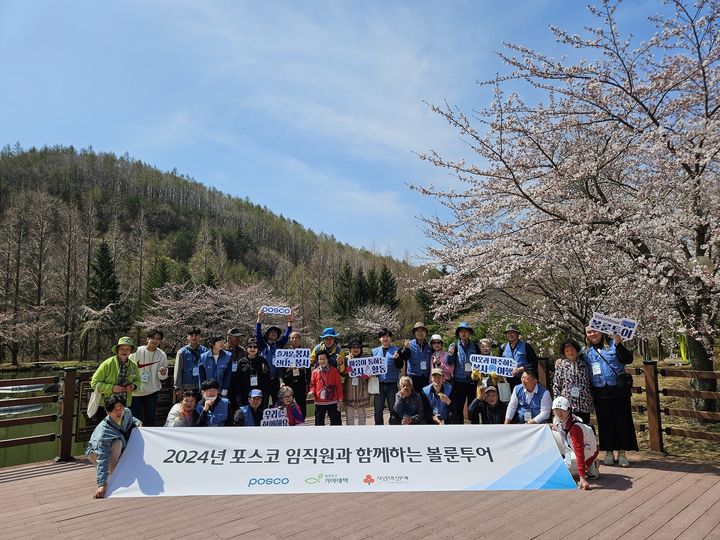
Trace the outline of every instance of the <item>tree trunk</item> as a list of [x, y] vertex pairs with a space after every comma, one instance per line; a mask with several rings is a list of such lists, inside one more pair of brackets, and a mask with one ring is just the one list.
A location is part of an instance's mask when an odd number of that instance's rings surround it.
[[[713, 359], [708, 353], [708, 349], [713, 350], [714, 343], [712, 337], [706, 335], [699, 338], [688, 333], [687, 338], [688, 351], [693, 370], [709, 371], [713, 371]], [[695, 390], [717, 392], [717, 379], [691, 379], [691, 388]], [[717, 411], [718, 402], [714, 399], [693, 398], [693, 406], [695, 410], [704, 411]]]

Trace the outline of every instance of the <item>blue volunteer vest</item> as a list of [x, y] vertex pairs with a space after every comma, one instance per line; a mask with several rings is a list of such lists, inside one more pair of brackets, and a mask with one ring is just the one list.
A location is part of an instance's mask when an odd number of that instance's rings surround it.
[[[444, 403], [440, 400], [436, 393], [432, 392], [433, 385], [431, 384], [423, 388], [423, 391], [432, 409], [432, 415], [438, 414], [443, 421], [447, 421], [451, 406]], [[452, 386], [447, 383], [443, 383], [441, 392], [450, 398], [452, 390]]]
[[181, 385], [193, 385], [198, 389], [200, 386], [199, 376], [193, 376], [193, 368], [199, 367], [199, 359], [208, 349], [201, 345], [197, 350], [200, 356], [196, 357], [188, 346], [181, 348], [182, 368]]
[[[407, 373], [412, 376], [419, 376], [428, 377], [430, 370], [430, 360], [432, 353], [431, 347], [427, 341], [421, 347], [415, 339], [410, 341], [410, 356], [408, 360]], [[424, 361], [424, 370], [422, 367]]]
[[388, 349], [386, 354], [383, 356], [383, 349], [381, 346], [373, 349], [373, 356], [378, 357], [384, 357], [385, 359], [387, 369], [387, 373], [379, 376], [378, 378], [381, 383], [397, 383], [399, 380], [399, 371], [395, 364], [394, 354], [399, 351], [399, 347], [391, 345]]
[[[213, 378], [217, 380], [221, 390], [228, 390], [230, 381], [230, 375], [232, 367], [232, 355], [229, 351], [222, 349], [216, 362], [210, 349], [201, 356], [200, 362], [201, 366], [201, 383], [209, 379]], [[204, 379], [203, 377], [204, 370]]]
[[273, 380], [277, 377], [278, 368], [274, 364], [274, 359], [276, 351], [278, 347], [276, 342], [271, 344], [266, 342], [266, 345], [260, 353], [260, 355], [264, 357], [267, 360], [270, 371], [270, 375]]
[[525, 368], [529, 367], [529, 364], [526, 351], [526, 343], [520, 339], [517, 343], [514, 351], [512, 351], [509, 342], [506, 342], [503, 347], [503, 351], [502, 356], [506, 358], [510, 358], [514, 359], [517, 363], [517, 367], [521, 367]]
[[[224, 426], [228, 420], [229, 406], [229, 402], [227, 399], [218, 397], [215, 406], [208, 411], [207, 416], [207, 426], [211, 427]], [[201, 402], [196, 405], [196, 411], [201, 415], [203, 411], [203, 406]]]
[[536, 386], [537, 391], [533, 395], [529, 403], [527, 402], [523, 385], [518, 385], [514, 388], [514, 392], [518, 400], [518, 409], [516, 413], [516, 418], [519, 423], [525, 423], [524, 414], [529, 411], [534, 419], [541, 411], [541, 401], [546, 389], [538, 382]]
[[249, 427], [255, 427], [255, 422], [251, 412], [251, 409], [249, 405], [246, 405], [239, 408], [242, 412], [243, 417], [244, 421], [244, 426]]
[[[595, 387], [602, 387], [606, 385], [617, 385], [617, 374], [625, 371], [625, 365], [620, 362], [618, 357], [614, 340], [611, 339], [609, 349], [601, 348], [599, 352], [593, 347], [586, 348], [585, 351], [589, 361], [588, 366], [591, 384]], [[600, 374], [596, 375], [593, 374], [593, 364], [599, 365], [600, 370]]]
[[453, 374], [453, 380], [461, 382], [470, 382], [472, 370], [468, 371], [465, 370], [465, 364], [470, 361], [470, 355], [479, 353], [473, 341], [468, 342], [467, 350], [463, 349], [461, 340], [458, 339], [456, 343], [456, 359]]

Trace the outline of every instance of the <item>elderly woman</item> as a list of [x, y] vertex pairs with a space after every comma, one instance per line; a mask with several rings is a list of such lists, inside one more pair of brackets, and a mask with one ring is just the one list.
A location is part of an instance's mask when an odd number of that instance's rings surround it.
[[197, 402], [197, 393], [192, 390], [184, 390], [182, 401], [173, 405], [168, 414], [164, 427], [194, 427], [197, 423], [199, 418], [199, 414], [195, 409]]
[[[135, 350], [135, 344], [131, 337], [120, 337], [117, 344], [112, 347], [113, 356], [107, 359], [100, 364], [93, 375], [90, 384], [93, 389], [100, 392], [104, 400], [113, 395], [119, 395], [124, 398], [128, 407], [132, 402], [132, 393], [140, 387], [141, 382], [138, 365], [129, 357]], [[104, 415], [104, 410], [99, 409], [99, 419]]]
[[[443, 373], [443, 381], [452, 384], [453, 366], [447, 364], [447, 351], [443, 350], [444, 345], [442, 336], [438, 334], [432, 334], [430, 341], [430, 345], [432, 349], [431, 360], [431, 369], [440, 368]], [[433, 382], [431, 373], [430, 378], [430, 383]]]
[[553, 382], [553, 395], [556, 397], [560, 396], [564, 397], [570, 402], [573, 413], [581, 419], [583, 423], [590, 425], [590, 416], [594, 409], [589, 377], [589, 371], [587, 359], [580, 351], [580, 345], [572, 340], [565, 340], [560, 347], [560, 359], [556, 360]]
[[282, 386], [278, 392], [278, 401], [274, 406], [278, 408], [284, 408], [286, 412], [289, 426], [304, 425], [304, 417], [298, 405], [295, 401], [293, 389], [288, 386]]
[[622, 467], [629, 467], [630, 464], [626, 456], [626, 450], [638, 450], [637, 442], [631, 408], [631, 393], [629, 388], [623, 388], [618, 384], [618, 380], [625, 370], [625, 366], [633, 361], [632, 353], [624, 346], [618, 334], [611, 338], [589, 327], [586, 330], [586, 344], [585, 353], [589, 362], [589, 373], [599, 433], [599, 449], [605, 451], [603, 465], [615, 465], [615, 452], [617, 452], [617, 463]]
[[395, 425], [425, 424], [425, 415], [422, 397], [418, 392], [414, 391], [412, 379], [408, 376], [404, 376], [400, 378], [398, 385], [399, 389], [396, 395], [389, 422], [390, 424]]
[[[345, 410], [346, 416], [346, 425], [355, 425], [357, 420], [357, 425], [366, 425], [366, 409], [369, 401], [368, 384], [369, 377], [364, 374], [357, 374], [359, 375], [346, 377], [344, 383]], [[348, 345], [350, 352], [347, 359], [358, 358], [364, 356], [361, 339], [353, 338]]]

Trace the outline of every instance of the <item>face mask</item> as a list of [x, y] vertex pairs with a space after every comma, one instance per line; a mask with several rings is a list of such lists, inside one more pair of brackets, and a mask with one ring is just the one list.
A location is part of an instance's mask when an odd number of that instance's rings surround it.
[[214, 397], [206, 397], [204, 402], [212, 404], [216, 400], [217, 396], [212, 396]]

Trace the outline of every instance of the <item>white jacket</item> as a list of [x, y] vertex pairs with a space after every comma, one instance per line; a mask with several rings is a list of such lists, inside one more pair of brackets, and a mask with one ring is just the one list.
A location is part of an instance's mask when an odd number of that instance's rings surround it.
[[[168, 375], [167, 368], [168, 366], [167, 355], [159, 348], [152, 352], [148, 351], [146, 346], [140, 346], [135, 353], [131, 354], [130, 358], [135, 361], [138, 365], [141, 382], [140, 387], [137, 391], [133, 392], [133, 396], [146, 396], [161, 390], [161, 381], [166, 379]], [[166, 368], [165, 375], [160, 375], [159, 370], [160, 366]]]

